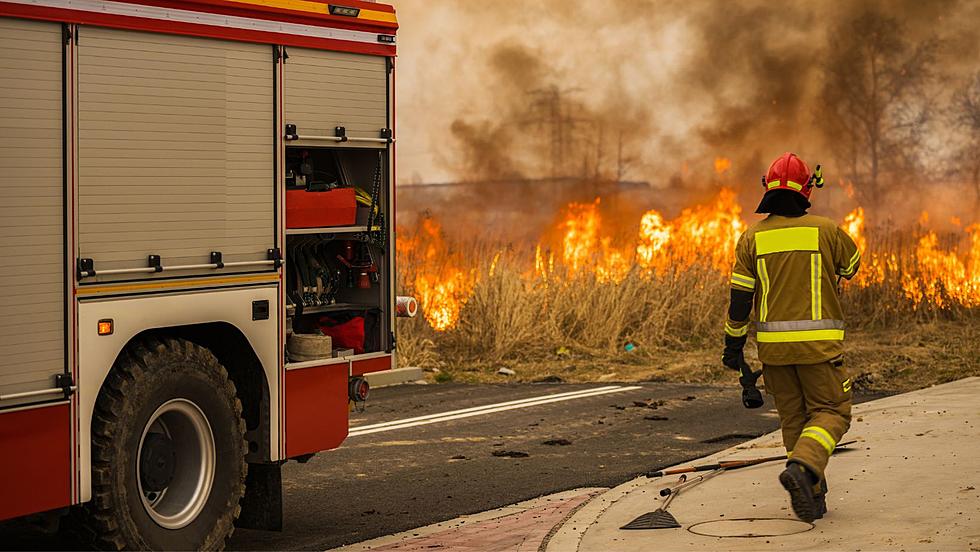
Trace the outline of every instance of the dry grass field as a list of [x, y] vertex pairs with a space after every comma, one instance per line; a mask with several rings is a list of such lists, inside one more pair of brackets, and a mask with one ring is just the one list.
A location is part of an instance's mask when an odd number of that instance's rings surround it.
[[[637, 238], [619, 243], [604, 237], [599, 213], [585, 204], [571, 205], [552, 242], [522, 247], [479, 240], [455, 241], [447, 239], [434, 219], [422, 219], [416, 228], [401, 229], [399, 245], [400, 290], [420, 298], [424, 316], [399, 320], [397, 345], [401, 364], [425, 367], [434, 381], [626, 381], [657, 380], [691, 382], [731, 381], [734, 376], [719, 364], [728, 296], [728, 274], [734, 242], [745, 226], [734, 203], [723, 192], [715, 203], [688, 210], [672, 221], [644, 216]], [[864, 228], [863, 211], [857, 209], [842, 222], [864, 251], [862, 270], [857, 278], [840, 286], [848, 320], [847, 361], [858, 386], [872, 391], [901, 391], [980, 373], [980, 226], [939, 234], [921, 225], [899, 231], [867, 233]], [[747, 356], [757, 368], [753, 343], [748, 344]], [[497, 375], [501, 367], [513, 369], [517, 375]]]

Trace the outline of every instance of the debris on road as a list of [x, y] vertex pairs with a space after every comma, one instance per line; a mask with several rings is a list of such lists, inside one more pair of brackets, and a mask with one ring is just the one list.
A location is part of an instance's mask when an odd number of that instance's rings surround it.
[[643, 418], [647, 420], [658, 421], [668, 421], [669, 419], [668, 417], [656, 415], [648, 415], [650, 416], [646, 416]]
[[760, 435], [745, 433], [729, 433], [718, 436], [702, 440], [701, 442], [707, 444], [718, 443], [728, 441], [735, 441], [740, 442], [756, 438]]
[[568, 446], [572, 444], [572, 442], [566, 439], [554, 439], [548, 440], [543, 442], [542, 444], [548, 446]]
[[451, 457], [450, 460], [464, 460], [468, 458], [464, 455], [455, 455]]
[[496, 457], [521, 458], [526, 458], [530, 456], [529, 453], [520, 451], [496, 450], [492, 451], [492, 455]]
[[634, 406], [644, 408], [657, 409], [661, 406], [665, 405], [667, 401], [665, 400], [657, 400], [650, 399], [643, 401], [633, 401]]

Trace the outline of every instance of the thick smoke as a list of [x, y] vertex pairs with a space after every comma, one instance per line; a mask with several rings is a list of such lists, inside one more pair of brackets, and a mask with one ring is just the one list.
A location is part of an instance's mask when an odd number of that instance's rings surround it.
[[[963, 0], [799, 1], [774, 4], [764, 0], [724, 1], [599, 0], [584, 2], [556, 0], [475, 2], [406, 0], [395, 2], [401, 23], [398, 94], [400, 182], [473, 182], [466, 196], [493, 201], [496, 184], [503, 180], [572, 177], [598, 182], [627, 180], [648, 182], [654, 191], [647, 200], [670, 209], [707, 194], [721, 183], [754, 191], [769, 159], [790, 149], [839, 177], [844, 171], [837, 137], [821, 103], [827, 84], [827, 60], [856, 32], [850, 24], [866, 14], [895, 20], [912, 46], [935, 40], [935, 58], [928, 69], [935, 78], [923, 91], [932, 106], [946, 105], [953, 89], [980, 69], [980, 3]], [[960, 137], [951, 135], [944, 108], [936, 107], [917, 129], [920, 178], [959, 178], [942, 170]], [[832, 208], [845, 208], [849, 199], [841, 187], [823, 191]], [[720, 175], [715, 170], [715, 157], [731, 158], [731, 168]], [[595, 185], [580, 191], [582, 196], [595, 191]]]

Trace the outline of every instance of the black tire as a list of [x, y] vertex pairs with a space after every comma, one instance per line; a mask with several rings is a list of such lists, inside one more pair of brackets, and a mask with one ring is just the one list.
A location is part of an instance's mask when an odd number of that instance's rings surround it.
[[[247, 449], [241, 403], [225, 369], [210, 351], [186, 340], [149, 338], [130, 345], [119, 358], [110, 372], [97, 399], [92, 425], [92, 500], [76, 511], [91, 544], [100, 549], [221, 550], [232, 531], [240, 510], [239, 502], [244, 493], [247, 467], [244, 459]], [[157, 511], [144, 503], [140, 474], [137, 466], [144, 435], [152, 416], [174, 403], [183, 404], [192, 403], [207, 421], [213, 438], [213, 476], [209, 492], [200, 490], [196, 516], [179, 528], [166, 528], [153, 518]], [[193, 462], [174, 460], [175, 467], [168, 472], [173, 477]], [[171, 497], [180, 496], [173, 490]]]

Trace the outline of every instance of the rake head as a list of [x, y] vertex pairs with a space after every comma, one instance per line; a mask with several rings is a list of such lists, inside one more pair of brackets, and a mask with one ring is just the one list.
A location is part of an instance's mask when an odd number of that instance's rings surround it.
[[625, 530], [639, 530], [656, 529], [679, 528], [681, 526], [671, 513], [661, 508], [647, 513], [643, 514], [621, 528]]

